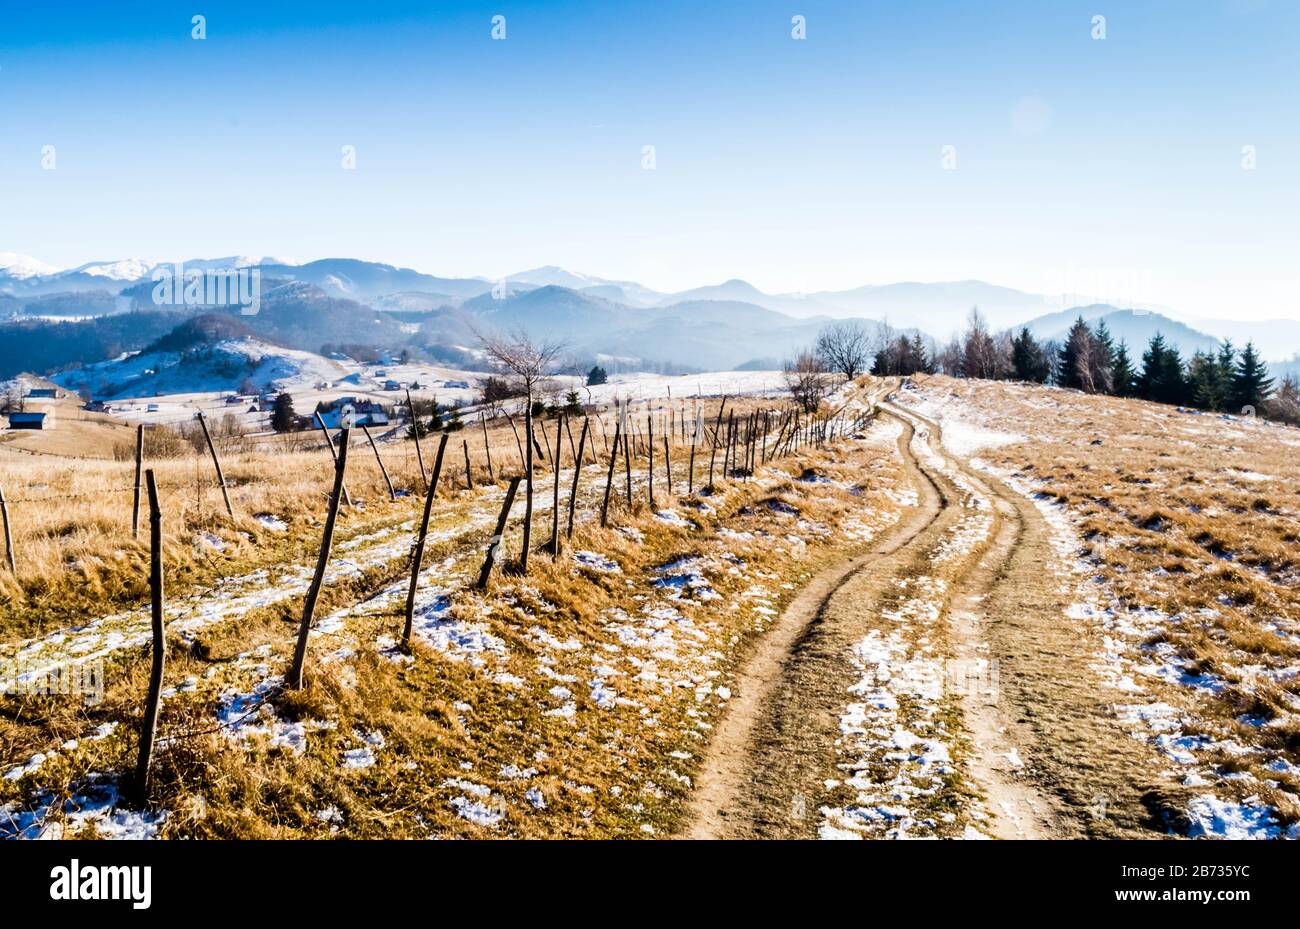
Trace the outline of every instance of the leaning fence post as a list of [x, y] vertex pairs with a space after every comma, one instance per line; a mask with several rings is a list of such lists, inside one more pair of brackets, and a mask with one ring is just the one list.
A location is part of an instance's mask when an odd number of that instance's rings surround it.
[[390, 496], [390, 500], [395, 501], [396, 495], [394, 487], [384, 464], [372, 435], [369, 431], [367, 424], [362, 424], [363, 431], [368, 439], [387, 485]]
[[154, 473], [151, 468], [146, 474], [150, 513], [151, 568], [150, 573], [152, 639], [152, 658], [149, 689], [146, 701], [134, 785], [138, 800], [143, 803], [148, 796], [149, 771], [156, 733], [165, 663], [164, 596], [163, 582], [161, 514]]
[[411, 428], [416, 450], [418, 464], [421, 476], [422, 483], [427, 483], [427, 476], [424, 467], [420, 442], [420, 428], [415, 411], [409, 388], [406, 391], [406, 395], [409, 413], [411, 418]]
[[0, 518], [2, 518], [7, 558], [10, 570], [16, 575], [16, 564], [10, 522], [8, 506], [2, 488], [0, 488]]
[[510, 479], [501, 511], [476, 584], [476, 589], [481, 590], [485, 589], [500, 546], [509, 514], [522, 476], [517, 476]]
[[142, 423], [137, 425], [137, 439], [135, 457], [135, 469], [133, 499], [132, 532], [133, 539], [139, 537], [139, 530], [143, 452], [143, 437], [144, 427]]
[[215, 446], [209, 432], [204, 415], [201, 410], [196, 413], [211, 454], [226, 508], [229, 516], [234, 517], [233, 510], [224, 476]]
[[571, 538], [573, 531], [576, 501], [578, 492], [579, 482], [582, 470], [582, 462], [585, 450], [585, 445], [590, 421], [585, 417], [578, 446], [574, 469], [575, 473], [568, 506], [567, 537]]
[[672, 497], [672, 479], [670, 449], [669, 437], [667, 433], [663, 436], [664, 445], [666, 484], [668, 495]]
[[480, 415], [480, 420], [482, 427], [484, 437], [485, 453], [489, 479], [489, 483], [495, 483], [495, 479], [490, 451], [490, 447], [486, 422], [486, 409]]
[[[326, 446], [331, 455], [332, 460], [337, 466], [337, 454], [328, 430], [319, 411], [314, 414], [314, 417], [319, 424], [326, 441]], [[343, 486], [343, 499], [345, 504], [350, 507], [352, 506], [352, 501], [346, 485]]]
[[341, 431], [341, 443], [336, 464], [335, 476], [315, 572], [306, 596], [292, 665], [286, 680], [287, 687], [299, 690], [303, 685], [303, 675], [308, 639], [315, 607], [320, 592], [329, 558], [344, 480], [349, 444], [349, 429], [345, 427]]
[[[401, 647], [409, 652], [413, 623], [413, 619], [419, 574], [421, 570], [432, 506], [436, 490], [435, 483], [430, 483], [426, 492], [426, 498], [419, 530], [412, 557], [411, 573], [405, 611], [405, 622], [401, 639]], [[438, 456], [438, 463], [435, 468], [441, 467], [442, 447], [445, 447], [447, 436], [444, 432]]]
[[443, 462], [445, 450], [450, 435], [444, 432], [441, 437], [432, 473], [429, 484], [429, 492], [430, 496], [436, 496], [438, 483]]
[[607, 517], [614, 473], [618, 454], [618, 446], [621, 436], [621, 421], [617, 421], [612, 449], [609, 450], [610, 456], [606, 485], [602, 504], [600, 525], [603, 529], [607, 524]]
[[563, 429], [565, 417], [562, 413], [557, 419], [557, 432], [553, 462], [554, 482], [552, 516], [552, 530], [550, 543], [553, 560], [558, 560], [560, 547], [559, 538], [559, 496], [562, 456]]
[[[630, 444], [628, 435], [624, 434], [623, 439], [624, 458], [626, 481], [626, 495], [629, 514], [633, 509], [632, 485], [629, 448]], [[630, 417], [628, 420], [629, 428], [632, 424]]]

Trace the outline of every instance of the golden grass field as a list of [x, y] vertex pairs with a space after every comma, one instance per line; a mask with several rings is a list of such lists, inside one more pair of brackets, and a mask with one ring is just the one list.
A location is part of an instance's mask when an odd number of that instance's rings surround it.
[[[489, 433], [496, 481], [488, 482], [480, 428], [471, 425], [451, 439], [418, 589], [412, 653], [399, 648], [412, 536], [422, 502], [414, 443], [398, 437], [379, 446], [400, 497], [392, 502], [367, 441], [354, 435], [347, 482], [356, 506], [344, 509], [309, 646], [306, 688], [281, 689], [324, 516], [331, 461], [317, 435], [249, 449], [236, 436], [219, 439], [237, 517], [227, 517], [205, 452], [152, 460], [163, 489], [169, 646], [159, 741], [148, 805], [124, 803], [148, 676], [147, 548], [129, 538], [131, 463], [0, 452], [0, 479], [12, 504], [19, 576], [2, 581], [0, 661], [38, 669], [103, 661], [103, 700], [22, 694], [0, 697], [0, 834], [201, 837], [640, 837], [675, 835], [700, 825], [692, 803], [751, 662], [796, 599], [850, 559], [867, 566], [833, 589], [778, 667], [777, 706], [756, 708], [760, 758], [815, 730], [818, 755], [739, 778], [760, 793], [755, 834], [913, 835], [1292, 835], [1300, 818], [1298, 565], [1292, 554], [1300, 525], [1295, 429], [1047, 388], [917, 377], [863, 433], [767, 463], [750, 479], [719, 479], [716, 494], [684, 494], [686, 449], [674, 443], [671, 495], [656, 439], [655, 507], [646, 506], [648, 456], [632, 459], [634, 506], [626, 507], [624, 462], [616, 461], [609, 529], [597, 524], [608, 460], [601, 432], [581, 479], [575, 531], [556, 557], [535, 546], [526, 577], [499, 569], [485, 592], [472, 589], [508, 476], [521, 470], [513, 431], [501, 421]], [[960, 690], [901, 695], [884, 729], [861, 725], [864, 658], [889, 641], [909, 669], [1004, 663], [998, 711]], [[534, 546], [549, 538], [554, 474], [543, 459], [537, 479]], [[812, 807], [774, 827], [799, 776], [810, 780]], [[866, 378], [851, 402], [859, 412], [900, 385]], [[521, 499], [506, 535], [506, 569], [519, 555]], [[897, 751], [900, 727], [932, 748], [928, 757]], [[1037, 805], [1032, 825], [1000, 809], [1026, 798]], [[462, 441], [470, 443], [475, 488], [465, 489]], [[572, 481], [567, 452], [559, 500], [564, 508]], [[707, 482], [708, 456], [695, 460], [695, 488]], [[741, 412], [773, 403], [746, 397]]]
[[1300, 533], [1300, 430], [1258, 420], [1196, 413], [1166, 406], [1045, 388], [919, 377], [916, 390], [904, 393], [917, 410], [945, 424], [945, 436], [964, 428], [970, 455], [1029, 495], [1056, 521], [1081, 579], [1071, 620], [1097, 642], [1097, 669], [1116, 717], [1157, 750], [1171, 784], [1192, 795], [1207, 788], [1243, 806], [1234, 812], [1250, 819], [1253, 810], [1272, 806], [1282, 827], [1300, 820], [1300, 560], [1296, 548]]
[[[485, 595], [470, 590], [502, 493], [502, 482], [487, 484], [481, 430], [472, 426], [450, 441], [421, 582], [413, 658], [393, 651], [405, 592], [410, 537], [421, 502], [413, 442], [401, 440], [379, 446], [395, 485], [417, 492], [391, 503], [368, 443], [354, 436], [347, 479], [356, 507], [343, 510], [332, 567], [317, 613], [305, 691], [281, 694], [275, 685], [290, 652], [301, 607], [301, 574], [314, 558], [331, 470], [327, 449], [241, 453], [232, 441], [221, 452], [237, 518], [227, 518], [206, 454], [153, 461], [163, 493], [170, 636], [160, 740], [149, 810], [125, 817], [167, 836], [644, 835], [670, 832], [683, 809], [693, 759], [725, 697], [725, 675], [793, 590], [838, 545], [859, 546], [897, 505], [889, 493], [900, 477], [886, 452], [855, 442], [807, 451], [689, 502], [683, 491], [689, 446], [673, 448], [674, 494], [668, 492], [657, 438], [655, 508], [645, 506], [647, 458], [632, 459], [635, 508], [626, 508], [624, 464], [616, 468], [609, 530], [595, 524], [606, 475], [605, 439], [596, 432], [598, 463], [585, 468], [576, 531], [558, 560], [536, 551], [527, 577], [497, 576]], [[60, 661], [141, 634], [147, 600], [147, 546], [129, 539], [132, 463], [4, 457], [0, 471], [15, 520], [18, 578], [6, 580], [1, 656]], [[110, 649], [103, 700], [89, 707], [67, 697], [9, 696], [0, 705], [0, 747], [21, 774], [0, 781], [0, 805], [21, 834], [113, 834], [122, 827], [99, 813], [121, 779], [100, 780], [95, 773], [129, 771], [148, 673], [147, 646]], [[490, 431], [495, 474], [518, 472], [518, 447], [508, 425]], [[539, 472], [533, 543], [548, 537], [552, 474]], [[470, 442], [476, 489], [465, 490], [462, 440]], [[695, 462], [695, 487], [707, 482], [709, 458], [701, 451]], [[518, 553], [520, 499], [506, 546]], [[751, 398], [727, 403], [740, 412], [772, 404]], [[568, 498], [572, 471], [562, 473], [561, 506]], [[426, 465], [431, 465], [436, 437], [423, 441]], [[798, 479], [812, 466], [826, 482]], [[257, 517], [270, 515], [286, 525], [270, 528]]]

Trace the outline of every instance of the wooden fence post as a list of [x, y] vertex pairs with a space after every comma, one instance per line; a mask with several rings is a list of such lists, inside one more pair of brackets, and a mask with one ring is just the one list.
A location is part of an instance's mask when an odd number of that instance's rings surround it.
[[501, 511], [476, 584], [476, 589], [481, 590], [485, 589], [499, 549], [501, 544], [507, 520], [521, 480], [520, 475], [510, 479]]
[[516, 439], [520, 461], [520, 466], [525, 471], [527, 467], [524, 449], [518, 430], [515, 425], [512, 418], [508, 413], [504, 413]]
[[[421, 521], [412, 557], [411, 573], [405, 609], [405, 621], [401, 639], [401, 647], [409, 654], [418, 581], [418, 576], [421, 570], [432, 506], [436, 491], [436, 481], [430, 483], [426, 492], [426, 498]], [[442, 451], [448, 437], [444, 432], [438, 456], [438, 463], [435, 467], [435, 472], [441, 463]]]
[[666, 477], [666, 484], [668, 495], [672, 497], [672, 479], [670, 449], [669, 437], [666, 433], [663, 438], [664, 444], [665, 467]]
[[142, 486], [141, 488], [142, 474], [144, 424], [137, 424], [137, 439], [135, 457], [135, 465], [133, 499], [132, 532], [133, 539], [139, 538], [139, 530]]
[[[630, 445], [628, 433], [623, 435], [623, 444], [626, 484], [626, 495], [628, 510], [630, 514], [633, 509], [632, 486], [630, 462]], [[630, 417], [628, 423], [630, 432], [632, 424]]]
[[161, 513], [154, 473], [151, 468], [146, 475], [150, 512], [151, 567], [150, 573], [152, 642], [150, 683], [145, 706], [134, 784], [138, 799], [142, 804], [148, 797], [149, 771], [156, 733], [165, 663], [165, 649], [163, 566]]
[[559, 536], [559, 494], [562, 457], [562, 445], [565, 416], [561, 414], [557, 419], [557, 430], [553, 463], [554, 481], [552, 517], [552, 530], [550, 543], [553, 560], [558, 560], [560, 547]]
[[[332, 461], [337, 465], [337, 454], [333, 442], [325, 425], [321, 415], [318, 410], [314, 415], [325, 438], [327, 450], [330, 452]], [[343, 495], [344, 503], [351, 508], [352, 502], [345, 484], [343, 488]]]
[[519, 571], [526, 574], [531, 540], [531, 525], [533, 513], [533, 459], [536, 443], [533, 426], [531, 391], [526, 399], [528, 406], [526, 411], [525, 424], [528, 435], [527, 456], [525, 467], [525, 517], [522, 535], [522, 549], [519, 564]]
[[467, 486], [466, 489], [472, 491], [473, 489], [472, 473], [467, 440], [463, 440], [463, 452], [465, 463], [465, 469]]
[[222, 492], [225, 505], [229, 516], [233, 518], [233, 510], [226, 483], [216, 449], [209, 432], [204, 414], [201, 410], [196, 413], [211, 455]]
[[395, 501], [396, 495], [394, 487], [384, 464], [372, 435], [369, 431], [368, 426], [363, 423], [362, 425], [363, 431], [368, 439], [387, 485], [390, 496], [390, 500]]
[[696, 451], [696, 436], [695, 431], [698, 425], [692, 428], [690, 454], [688, 469], [688, 495], [693, 495], [694, 468]]
[[3, 522], [3, 527], [6, 549], [7, 559], [10, 571], [16, 575], [16, 562], [11, 530], [8, 506], [2, 488], [0, 488], [0, 518]]
[[487, 427], [486, 424], [486, 411], [481, 411], [480, 418], [484, 439], [486, 460], [489, 477], [489, 483], [495, 483], [495, 477], [491, 458]]
[[449, 434], [444, 432], [441, 437], [430, 481], [429, 492], [430, 496], [436, 496], [437, 491], [437, 487], [444, 458], [445, 449], [449, 438]]
[[654, 485], [653, 472], [654, 470], [653, 413], [647, 415], [648, 435], [648, 492], [649, 506], [653, 512], [655, 504], [654, 499]]
[[575, 508], [582, 469], [582, 461], [584, 456], [586, 440], [588, 434], [589, 420], [585, 417], [577, 449], [577, 456], [575, 460], [575, 472], [568, 507], [567, 530], [566, 534], [568, 538], [572, 537], [575, 513]]
[[420, 428], [415, 411], [409, 388], [406, 391], [408, 407], [411, 419], [411, 425], [412, 433], [415, 444], [418, 464], [420, 472], [422, 484], [425, 484], [427, 490], [427, 476], [424, 467], [420, 442]]
[[618, 454], [618, 446], [621, 436], [621, 421], [616, 421], [616, 429], [612, 448], [609, 452], [610, 456], [606, 485], [602, 504], [600, 524], [602, 528], [607, 527], [607, 517], [612, 486], [612, 481]]
[[306, 596], [292, 665], [285, 683], [290, 689], [300, 689], [303, 685], [303, 675], [309, 634], [315, 608], [323, 582], [332, 546], [332, 540], [341, 499], [349, 445], [349, 429], [345, 427], [341, 431], [341, 443], [337, 458], [333, 488], [330, 496], [328, 512], [314, 575]]

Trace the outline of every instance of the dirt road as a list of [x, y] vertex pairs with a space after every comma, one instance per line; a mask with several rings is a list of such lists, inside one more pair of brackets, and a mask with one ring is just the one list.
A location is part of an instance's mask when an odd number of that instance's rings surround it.
[[[1044, 838], [1142, 834], [1149, 821], [1157, 769], [1149, 751], [1117, 727], [1088, 666], [1095, 646], [1064, 620], [1067, 603], [1047, 566], [1054, 558], [1050, 529], [1032, 502], [944, 451], [939, 426], [896, 405], [881, 408], [904, 424], [897, 446], [918, 495], [918, 505], [866, 555], [829, 568], [802, 591], [767, 634], [737, 679], [736, 697], [717, 730], [698, 777], [684, 836], [693, 838], [808, 837], [820, 834], [982, 836], [1005, 838]], [[899, 760], [898, 745], [870, 743], [878, 729], [860, 725], [863, 703], [845, 704], [863, 691], [862, 664], [850, 659], [865, 643], [881, 643], [888, 635], [902, 667], [943, 667], [946, 685], [930, 710], [907, 721], [908, 700], [889, 716], [894, 738], [919, 731], [941, 745], [944, 764]], [[887, 803], [865, 803], [877, 788]]]

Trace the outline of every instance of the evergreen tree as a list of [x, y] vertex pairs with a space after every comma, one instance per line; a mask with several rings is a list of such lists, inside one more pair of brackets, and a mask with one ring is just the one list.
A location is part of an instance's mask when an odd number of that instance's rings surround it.
[[281, 392], [275, 399], [270, 422], [272, 429], [277, 432], [282, 433], [294, 431], [296, 427], [296, 415], [293, 404], [292, 397], [287, 393]]
[[1042, 383], [1046, 381], [1050, 373], [1048, 358], [1027, 327], [1023, 327], [1012, 341], [1012, 363], [1015, 379], [1033, 383]]
[[586, 382], [587, 386], [596, 386], [608, 383], [608, 375], [606, 369], [597, 364], [588, 373]]
[[1228, 394], [1232, 412], [1240, 412], [1249, 407], [1259, 410], [1273, 393], [1274, 379], [1268, 376], [1267, 366], [1263, 363], [1252, 343], [1248, 342], [1242, 351], [1229, 387]]
[[1221, 411], [1227, 399], [1227, 389], [1228, 383], [1224, 378], [1217, 358], [1207, 353], [1198, 351], [1193, 357], [1188, 366], [1187, 379], [1188, 399], [1191, 404], [1199, 408], [1211, 411]]
[[1115, 352], [1114, 363], [1112, 369], [1112, 390], [1115, 395], [1121, 397], [1131, 397], [1136, 394], [1138, 373], [1134, 370], [1125, 341], [1121, 341]]
[[449, 432], [457, 431], [463, 428], [463, 424], [459, 408], [453, 407], [448, 411], [444, 428]]
[[1058, 377], [1060, 386], [1067, 388], [1093, 392], [1094, 388], [1091, 363], [1092, 353], [1092, 334], [1081, 314], [1072, 326], [1060, 351], [1058, 359]]
[[1109, 394], [1113, 393], [1113, 371], [1115, 360], [1115, 346], [1104, 319], [1098, 321], [1097, 327], [1092, 336], [1089, 355], [1089, 375], [1095, 392]]
[[1184, 398], [1185, 388], [1182, 361], [1177, 349], [1168, 344], [1161, 333], [1157, 333], [1152, 339], [1142, 359], [1142, 370], [1138, 380], [1138, 394], [1144, 399], [1169, 404], [1180, 404]]
[[565, 397], [565, 404], [562, 411], [569, 416], [581, 415], [583, 411], [579, 393], [575, 390], [570, 390]]

